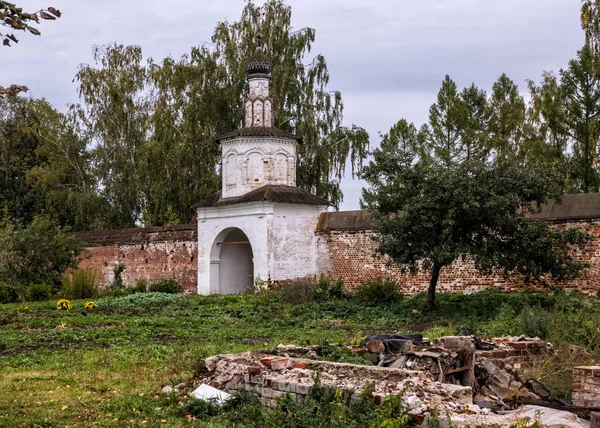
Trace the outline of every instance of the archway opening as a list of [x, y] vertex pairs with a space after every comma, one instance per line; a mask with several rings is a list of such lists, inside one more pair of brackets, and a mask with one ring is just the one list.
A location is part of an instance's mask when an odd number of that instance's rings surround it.
[[253, 253], [251, 245], [247, 236], [243, 231], [237, 228], [231, 228], [223, 231], [216, 238], [211, 256], [211, 292], [221, 294], [237, 294], [245, 291], [254, 284], [254, 272]]

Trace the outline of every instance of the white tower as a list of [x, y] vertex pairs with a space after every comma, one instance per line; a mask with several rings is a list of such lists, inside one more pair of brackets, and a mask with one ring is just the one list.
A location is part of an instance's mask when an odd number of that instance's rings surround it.
[[296, 187], [296, 161], [298, 137], [274, 127], [273, 102], [269, 95], [272, 67], [262, 49], [260, 36], [258, 46], [246, 67], [249, 91], [244, 103], [244, 127], [216, 138], [222, 148], [222, 190], [196, 205], [198, 216], [198, 292], [202, 294], [242, 292], [254, 283], [257, 278], [276, 281], [316, 275], [316, 239], [314, 231], [320, 213], [326, 210], [329, 202]]
[[271, 65], [264, 54], [258, 37], [259, 45], [246, 67], [249, 85], [249, 91], [244, 104], [244, 128], [218, 137], [222, 147], [222, 197], [227, 198], [240, 196], [248, 192], [266, 185], [296, 186], [296, 164], [297, 140], [296, 136], [274, 128], [273, 102], [269, 95], [269, 87], [271, 79]]

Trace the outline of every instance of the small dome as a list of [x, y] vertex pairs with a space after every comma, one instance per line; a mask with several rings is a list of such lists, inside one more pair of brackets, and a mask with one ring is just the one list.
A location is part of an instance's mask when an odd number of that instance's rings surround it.
[[262, 37], [257, 34], [258, 46], [255, 52], [249, 59], [246, 65], [246, 71], [249, 78], [255, 75], [270, 75], [272, 70], [272, 66], [270, 61], [267, 58], [263, 51], [261, 44]]

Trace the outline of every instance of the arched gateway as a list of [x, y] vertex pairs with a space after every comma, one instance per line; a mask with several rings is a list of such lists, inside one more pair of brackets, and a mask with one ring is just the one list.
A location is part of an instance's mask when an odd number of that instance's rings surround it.
[[254, 265], [252, 248], [248, 237], [240, 228], [227, 228], [217, 235], [211, 250], [210, 271], [210, 285], [211, 293], [222, 294], [235, 294], [243, 292], [252, 286], [254, 277]]
[[222, 190], [197, 204], [198, 232], [198, 293], [203, 294], [231, 294], [245, 291], [256, 279], [277, 281], [317, 275], [319, 271], [317, 266], [315, 229], [320, 213], [327, 209], [328, 201], [296, 188], [296, 159], [298, 138], [293, 134], [274, 128], [272, 100], [269, 95], [269, 86], [271, 79], [271, 65], [259, 45], [246, 67], [250, 91], [244, 103], [244, 127], [216, 138], [221, 145], [222, 179]]

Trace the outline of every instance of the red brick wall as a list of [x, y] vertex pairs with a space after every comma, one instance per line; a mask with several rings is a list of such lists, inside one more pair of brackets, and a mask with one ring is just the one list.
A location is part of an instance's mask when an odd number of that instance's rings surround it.
[[93, 268], [105, 288], [114, 280], [113, 269], [118, 262], [125, 266], [122, 276], [126, 285], [131, 286], [139, 279], [145, 279], [151, 282], [166, 279], [175, 279], [184, 287], [185, 293], [195, 293], [197, 289], [197, 241], [165, 241], [137, 244], [114, 244], [102, 246], [87, 247], [88, 257], [79, 264], [81, 268], [89, 267]]
[[[323, 268], [324, 272], [334, 279], [342, 278], [348, 290], [354, 289], [365, 280], [372, 277], [392, 278], [401, 284], [402, 292], [407, 295], [413, 295], [426, 290], [430, 276], [428, 272], [420, 272], [414, 276], [402, 272], [388, 260], [375, 256], [376, 243], [373, 239], [375, 232], [368, 230], [337, 230], [316, 231], [321, 249], [329, 260], [328, 266]], [[501, 275], [480, 275], [471, 263], [459, 261], [442, 270], [438, 284], [438, 290], [448, 292], [472, 292], [491, 287], [497, 287], [509, 291], [525, 286], [519, 278], [506, 279]], [[598, 237], [589, 244], [585, 250], [576, 252], [577, 259], [590, 264], [590, 268], [579, 278], [573, 281], [556, 284], [569, 289], [576, 289], [584, 294], [596, 297], [600, 289], [600, 220], [583, 220], [555, 224], [558, 228], [577, 227]]]

